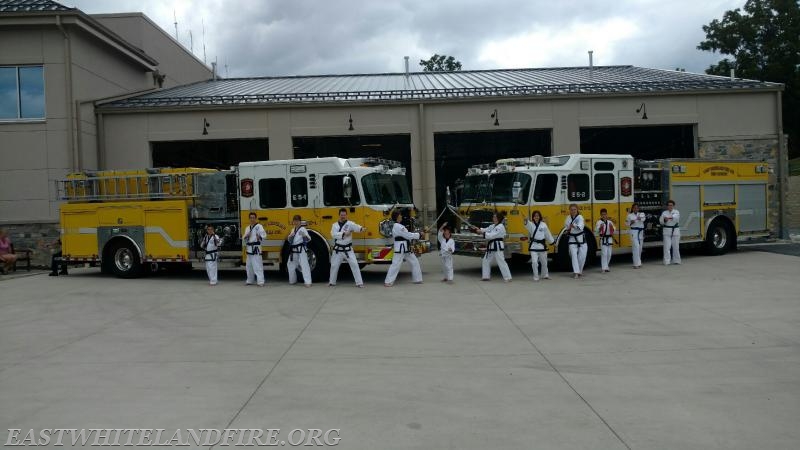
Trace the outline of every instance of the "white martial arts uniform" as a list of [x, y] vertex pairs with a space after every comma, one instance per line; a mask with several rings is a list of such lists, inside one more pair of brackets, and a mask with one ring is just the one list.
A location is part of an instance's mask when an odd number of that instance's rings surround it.
[[437, 236], [439, 245], [439, 251], [442, 263], [443, 275], [443, 279], [449, 281], [453, 281], [453, 255], [455, 251], [455, 243], [452, 237], [449, 239], [445, 239], [442, 231], [439, 231]]
[[612, 252], [614, 241], [615, 227], [613, 222], [609, 220], [603, 220], [601, 219], [596, 222], [595, 231], [599, 239], [601, 250], [601, 270], [605, 271], [609, 271], [609, 264], [612, 256]]
[[363, 281], [355, 254], [352, 248], [352, 232], [363, 232], [363, 227], [349, 220], [343, 223], [339, 221], [332, 225], [331, 234], [334, 240], [334, 247], [331, 262], [329, 282], [330, 285], [336, 285], [340, 266], [343, 259], [347, 261], [352, 273], [357, 286], [363, 286]]
[[[567, 229], [569, 253], [570, 255], [574, 274], [581, 274], [587, 257], [587, 245], [583, 231], [585, 225], [584, 218], [579, 214], [574, 218], [567, 216], [565, 220], [565, 228]], [[572, 229], [570, 231], [570, 225], [572, 225]]]
[[679, 226], [680, 214], [678, 210], [673, 208], [671, 212], [667, 210], [663, 211], [659, 219], [662, 225], [663, 249], [663, 261], [665, 265], [674, 264], [681, 264], [681, 259], [679, 250], [680, 236], [680, 230]]
[[410, 233], [401, 223], [395, 223], [392, 230], [392, 234], [394, 238], [394, 252], [392, 262], [385, 279], [385, 285], [392, 285], [396, 279], [403, 261], [407, 258], [412, 268], [412, 282], [417, 283], [422, 283], [422, 274], [420, 265], [416, 256], [413, 252], [410, 246], [410, 240], [420, 238], [420, 233]]
[[253, 226], [246, 227], [243, 237], [243, 241], [246, 246], [246, 252], [247, 256], [246, 263], [246, 267], [247, 279], [246, 284], [250, 285], [256, 282], [258, 286], [264, 286], [264, 277], [263, 262], [261, 254], [261, 241], [265, 239], [267, 235], [262, 225], [258, 223]]
[[204, 257], [205, 265], [210, 285], [216, 285], [218, 282], [218, 249], [221, 243], [221, 239], [217, 234], [210, 236], [207, 233], [203, 238], [201, 245], [205, 253]]
[[486, 252], [482, 260], [482, 279], [486, 280], [490, 279], [491, 271], [491, 262], [493, 258], [496, 261], [502, 276], [505, 281], [510, 281], [512, 278], [508, 265], [505, 260], [504, 247], [504, 238], [506, 234], [505, 227], [501, 222], [497, 224], [493, 224], [484, 229], [479, 230], [487, 241], [487, 247]]
[[644, 239], [644, 230], [646, 217], [643, 212], [635, 213], [632, 212], [627, 215], [626, 222], [630, 229], [633, 265], [635, 267], [640, 267], [642, 263], [641, 261], [642, 247]]
[[289, 259], [287, 263], [287, 267], [289, 278], [289, 284], [297, 284], [297, 269], [299, 264], [302, 274], [305, 286], [311, 286], [312, 282], [309, 264], [307, 254], [307, 244], [312, 240], [304, 226], [299, 226], [292, 231], [287, 238], [290, 248]]
[[534, 280], [538, 282], [540, 273], [539, 268], [541, 264], [541, 276], [545, 278], [549, 278], [548, 263], [547, 244], [554, 244], [554, 239], [546, 223], [539, 221], [537, 225], [531, 221], [526, 221], [525, 226], [528, 231], [529, 243], [529, 249]]

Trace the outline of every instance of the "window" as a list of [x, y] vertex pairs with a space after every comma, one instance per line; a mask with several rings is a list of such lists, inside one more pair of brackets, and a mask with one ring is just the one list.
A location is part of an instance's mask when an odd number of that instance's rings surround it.
[[45, 113], [43, 66], [1, 66], [0, 71], [0, 120], [33, 119], [44, 119]]
[[282, 178], [273, 178], [271, 179], [263, 179], [259, 180], [259, 204], [262, 209], [268, 209], [285, 208], [287, 204], [286, 199], [286, 181]]
[[597, 171], [613, 171], [614, 169], [614, 163], [612, 162], [595, 162], [594, 165], [594, 170]]
[[539, 174], [537, 177], [534, 192], [534, 203], [545, 203], [554, 201], [558, 186], [558, 176], [555, 174], [551, 174]]
[[308, 189], [306, 179], [305, 177], [294, 177], [290, 179], [291, 199], [291, 205], [294, 207], [304, 207], [308, 205]]
[[411, 197], [409, 193], [407, 181], [405, 175], [393, 175], [378, 173], [374, 173], [363, 176], [362, 180], [362, 186], [365, 192], [365, 199], [367, 204], [374, 205], [389, 204], [387, 205], [400, 204], [407, 204], [412, 203]]
[[595, 200], [613, 200], [615, 197], [615, 179], [614, 174], [610, 173], [604, 173], [594, 175], [594, 194]]
[[[351, 175], [328, 175], [323, 177], [323, 202], [325, 206], [343, 206], [356, 205], [360, 204], [360, 198], [355, 178]], [[343, 180], [344, 177], [348, 177], [351, 179], [352, 195], [349, 200], [344, 197]]]
[[589, 191], [590, 193], [590, 179], [588, 174], [571, 174], [567, 176], [568, 198], [571, 201], [586, 201], [590, 200]]

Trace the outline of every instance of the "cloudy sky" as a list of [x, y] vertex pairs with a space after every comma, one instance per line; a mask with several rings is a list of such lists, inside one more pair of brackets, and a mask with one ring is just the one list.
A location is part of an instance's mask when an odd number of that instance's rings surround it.
[[704, 36], [701, 27], [731, 9], [743, 6], [745, 0], [482, 0], [174, 0], [65, 0], [61, 4], [77, 7], [87, 13], [143, 12], [174, 37], [177, 18], [179, 41], [189, 49], [192, 31], [194, 52], [202, 61], [204, 40], [207, 62], [218, 60], [221, 75], [231, 77], [389, 72], [403, 71], [403, 56], [410, 56], [411, 70], [420, 70], [418, 62], [436, 53], [455, 56], [468, 69], [575, 66], [588, 64], [587, 50], [593, 50], [595, 65], [629, 65], [668, 69], [680, 67], [692, 72], [701, 72], [721, 56], [695, 49]]

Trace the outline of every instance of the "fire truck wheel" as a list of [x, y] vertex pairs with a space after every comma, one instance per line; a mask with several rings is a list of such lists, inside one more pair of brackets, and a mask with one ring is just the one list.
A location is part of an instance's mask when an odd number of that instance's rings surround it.
[[[312, 233], [312, 238], [307, 247], [307, 253], [313, 281], [318, 282], [328, 281], [330, 273], [330, 261], [328, 249], [324, 242], [316, 235]], [[281, 253], [282, 255], [281, 262], [279, 266], [280, 273], [285, 276], [288, 272], [286, 261], [288, 261], [290, 254], [290, 250], [288, 245], [284, 245]], [[298, 268], [298, 279], [302, 279]]]
[[725, 254], [733, 248], [735, 241], [735, 235], [733, 228], [728, 220], [720, 218], [716, 218], [710, 225], [706, 234], [706, 247], [709, 254], [714, 255], [718, 255]]
[[141, 273], [142, 267], [138, 253], [131, 242], [121, 241], [114, 246], [110, 250], [111, 261], [109, 265], [113, 274], [118, 277], [123, 278], [133, 278], [138, 277]]
[[558, 243], [558, 247], [557, 252], [554, 257], [554, 260], [557, 270], [567, 272], [571, 272], [572, 268], [571, 259], [569, 254], [569, 250], [568, 237], [565, 235], [560, 238]]

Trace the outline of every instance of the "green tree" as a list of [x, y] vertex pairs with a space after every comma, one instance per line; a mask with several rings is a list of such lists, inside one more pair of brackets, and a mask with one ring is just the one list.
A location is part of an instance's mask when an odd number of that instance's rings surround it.
[[419, 65], [423, 67], [423, 71], [427, 72], [448, 71], [460, 71], [463, 65], [452, 56], [434, 54], [429, 60], [420, 60]]
[[800, 0], [747, 0], [743, 8], [725, 12], [721, 20], [715, 19], [710, 24], [702, 26], [707, 38], [697, 46], [700, 50], [717, 52], [729, 56], [707, 68], [706, 73], [717, 75], [728, 75], [733, 68], [738, 77], [784, 83], [783, 104], [784, 132], [789, 133], [790, 157], [800, 155]]

